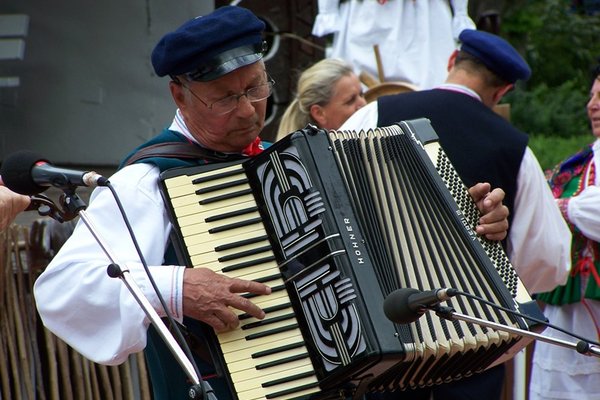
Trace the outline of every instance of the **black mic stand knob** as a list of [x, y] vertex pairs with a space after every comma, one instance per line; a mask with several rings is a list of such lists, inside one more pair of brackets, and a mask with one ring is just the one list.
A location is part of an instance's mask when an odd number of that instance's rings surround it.
[[207, 381], [201, 380], [200, 382], [192, 385], [188, 391], [188, 398], [194, 400], [218, 400], [211, 386]]
[[188, 398], [192, 400], [204, 400], [204, 393], [201, 384], [195, 384], [190, 387], [190, 388], [188, 392]]
[[60, 202], [64, 209], [63, 216], [66, 221], [74, 219], [75, 217], [79, 215], [80, 211], [85, 210], [87, 206], [83, 200], [75, 193], [75, 187], [70, 187], [72, 188], [64, 189], [64, 193], [60, 196]]
[[453, 315], [455, 311], [455, 309], [451, 307], [447, 306], [443, 306], [439, 304], [429, 308], [432, 310], [441, 318], [452, 321], [454, 320]]
[[587, 341], [580, 340], [576, 345], [576, 351], [581, 354], [586, 355], [590, 352], [591, 347], [590, 343], [586, 342]]

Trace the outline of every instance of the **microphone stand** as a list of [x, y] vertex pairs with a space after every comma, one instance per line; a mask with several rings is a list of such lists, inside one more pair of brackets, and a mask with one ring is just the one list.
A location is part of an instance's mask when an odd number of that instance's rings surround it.
[[74, 189], [66, 189], [61, 197], [61, 202], [66, 210], [65, 215], [79, 215], [81, 219], [100, 246], [111, 262], [108, 266], [107, 271], [108, 275], [113, 278], [120, 278], [148, 317], [154, 325], [162, 339], [163, 339], [177, 361], [193, 384], [188, 391], [188, 398], [195, 400], [217, 400], [213, 390], [209, 383], [201, 379], [193, 366], [158, 314], [143, 293], [135, 281], [130, 275], [130, 271], [121, 269], [114, 254], [100, 235], [85, 210], [86, 206], [79, 196], [75, 193]]
[[522, 336], [528, 337], [563, 347], [574, 349], [581, 354], [591, 356], [600, 357], [600, 348], [582, 340], [576, 343], [556, 338], [545, 336], [540, 334], [509, 326], [458, 313], [452, 307], [442, 306], [438, 306], [430, 308], [441, 318], [451, 321], [459, 320], [476, 324], [497, 330], [516, 334]]

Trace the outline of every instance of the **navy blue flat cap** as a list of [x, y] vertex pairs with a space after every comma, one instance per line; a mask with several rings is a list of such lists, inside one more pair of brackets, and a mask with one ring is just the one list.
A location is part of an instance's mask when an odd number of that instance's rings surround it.
[[469, 29], [464, 29], [459, 36], [459, 40], [462, 42], [460, 50], [468, 53], [480, 60], [485, 66], [501, 78], [510, 83], [514, 83], [518, 80], [527, 80], [531, 74], [531, 70], [527, 63], [517, 51], [507, 41], [500, 37], [484, 31]]
[[197, 17], [185, 23], [176, 30], [165, 35], [158, 43], [152, 53], [152, 64], [157, 75], [162, 77], [168, 75], [173, 76], [187, 74], [191, 80], [208, 81], [216, 79], [243, 66], [249, 65], [260, 60], [265, 50], [262, 34], [266, 25], [248, 9], [236, 6], [225, 6], [216, 9], [212, 13]]

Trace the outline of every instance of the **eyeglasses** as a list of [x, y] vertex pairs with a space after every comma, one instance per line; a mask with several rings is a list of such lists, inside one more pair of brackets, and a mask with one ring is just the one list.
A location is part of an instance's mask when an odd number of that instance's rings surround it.
[[255, 86], [248, 89], [244, 92], [240, 94], [236, 94], [228, 96], [209, 104], [200, 98], [189, 86], [182, 84], [182, 85], [191, 92], [193, 96], [201, 102], [208, 108], [213, 111], [217, 115], [225, 115], [235, 110], [238, 106], [240, 98], [245, 96], [251, 103], [257, 102], [268, 98], [272, 93], [272, 89], [275, 83], [273, 79], [269, 78], [269, 82]]

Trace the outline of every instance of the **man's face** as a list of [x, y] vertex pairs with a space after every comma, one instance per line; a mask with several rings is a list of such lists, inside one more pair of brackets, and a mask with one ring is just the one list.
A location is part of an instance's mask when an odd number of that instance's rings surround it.
[[595, 79], [592, 87], [590, 91], [590, 99], [587, 104], [587, 111], [593, 133], [596, 138], [600, 138], [600, 76], [596, 79]]
[[238, 98], [237, 106], [232, 111], [218, 116], [215, 108], [209, 108], [213, 103], [233, 95], [238, 96], [259, 85], [266, 84], [268, 80], [263, 61], [252, 64], [238, 69], [215, 80], [207, 82], [185, 81], [180, 85], [171, 85], [171, 91], [189, 130], [199, 143], [210, 149], [223, 152], [239, 152], [255, 140], [264, 126], [267, 99], [251, 103], [245, 95]]

